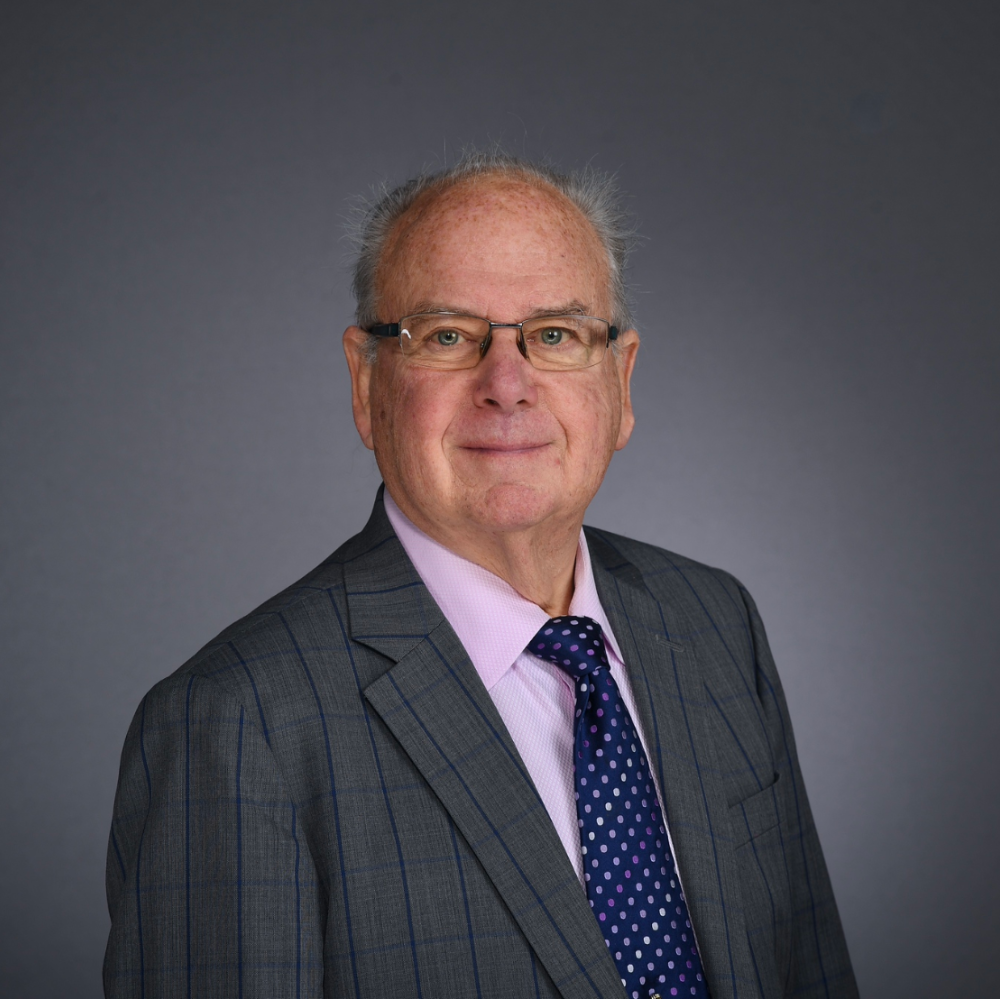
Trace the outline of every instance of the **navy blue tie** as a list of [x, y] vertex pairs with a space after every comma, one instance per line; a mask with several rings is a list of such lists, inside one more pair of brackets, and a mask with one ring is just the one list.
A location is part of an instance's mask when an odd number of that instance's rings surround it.
[[610, 673], [601, 627], [596, 621], [581, 615], [549, 619], [527, 647], [528, 652], [558, 665], [574, 679], [576, 689], [575, 774], [577, 810], [588, 898], [620, 973], [628, 997], [707, 997], [701, 964], [649, 766], [633, 722]]

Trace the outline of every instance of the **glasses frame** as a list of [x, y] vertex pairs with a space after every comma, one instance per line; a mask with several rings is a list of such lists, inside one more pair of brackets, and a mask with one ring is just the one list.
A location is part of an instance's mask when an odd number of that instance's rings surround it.
[[[367, 331], [374, 336], [387, 339], [398, 338], [404, 358], [410, 358], [402, 348], [402, 332], [408, 319], [418, 316], [451, 316], [475, 319], [488, 324], [487, 333], [481, 344], [479, 357], [474, 365], [461, 368], [441, 370], [470, 370], [478, 365], [488, 351], [492, 341], [493, 330], [497, 328], [509, 328], [518, 330], [516, 343], [521, 354], [534, 368], [535, 366], [528, 353], [522, 325], [540, 320], [555, 320], [563, 318], [588, 319], [596, 320], [607, 327], [607, 338], [604, 349], [599, 360], [579, 368], [555, 369], [537, 369], [541, 370], [582, 370], [600, 364], [611, 343], [617, 339], [619, 332], [618, 327], [599, 317], [587, 316], [572, 313], [531, 317], [518, 323], [495, 322], [471, 314], [452, 312], [410, 314], [402, 318], [399, 322], [374, 325]], [[418, 366], [419, 362], [409, 361]]]

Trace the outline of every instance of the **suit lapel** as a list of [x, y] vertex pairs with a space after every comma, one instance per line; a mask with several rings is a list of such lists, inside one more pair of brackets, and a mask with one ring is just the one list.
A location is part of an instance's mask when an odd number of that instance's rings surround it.
[[746, 970], [750, 961], [731, 849], [728, 808], [716, 768], [706, 693], [697, 661], [697, 644], [684, 611], [689, 597], [678, 587], [677, 600], [662, 604], [653, 598], [635, 566], [625, 560], [600, 533], [587, 530], [597, 591], [622, 650], [647, 742], [656, 759], [670, 835], [708, 982], [714, 996], [734, 995], [739, 970]]
[[503, 722], [461, 643], [420, 580], [388, 522], [380, 499], [360, 540], [360, 553], [344, 566], [352, 638], [386, 656], [394, 664], [362, 680], [365, 697], [432, 788], [481, 863], [555, 984], [566, 997], [621, 996], [621, 981], [571, 865]]

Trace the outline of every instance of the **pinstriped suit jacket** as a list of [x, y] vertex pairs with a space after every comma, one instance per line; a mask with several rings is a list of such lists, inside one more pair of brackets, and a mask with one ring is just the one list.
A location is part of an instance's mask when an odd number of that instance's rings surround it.
[[[304, 579], [228, 629], [143, 699], [126, 740], [110, 840], [107, 880], [112, 929], [104, 965], [108, 996], [617, 997], [622, 984], [578, 880], [513, 743], [465, 651], [413, 568], [387, 520], [380, 494], [367, 527]], [[786, 706], [760, 621], [749, 594], [729, 575], [644, 544], [588, 528], [597, 589], [623, 652], [652, 754], [712, 996], [857, 996], [849, 959], [798, 766]]]

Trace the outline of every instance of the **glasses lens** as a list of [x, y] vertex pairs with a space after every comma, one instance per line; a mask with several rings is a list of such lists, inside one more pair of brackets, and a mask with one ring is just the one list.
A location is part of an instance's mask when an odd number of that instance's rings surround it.
[[489, 323], [476, 317], [447, 314], [421, 314], [404, 318], [401, 322], [400, 344], [403, 352], [411, 362], [422, 366], [449, 369], [471, 368], [477, 364], [481, 356], [482, 344], [489, 332]]
[[602, 358], [608, 342], [608, 324], [604, 321], [593, 317], [577, 316], [545, 317], [524, 322], [522, 329], [529, 359], [536, 368], [556, 370], [588, 367], [598, 363]]

